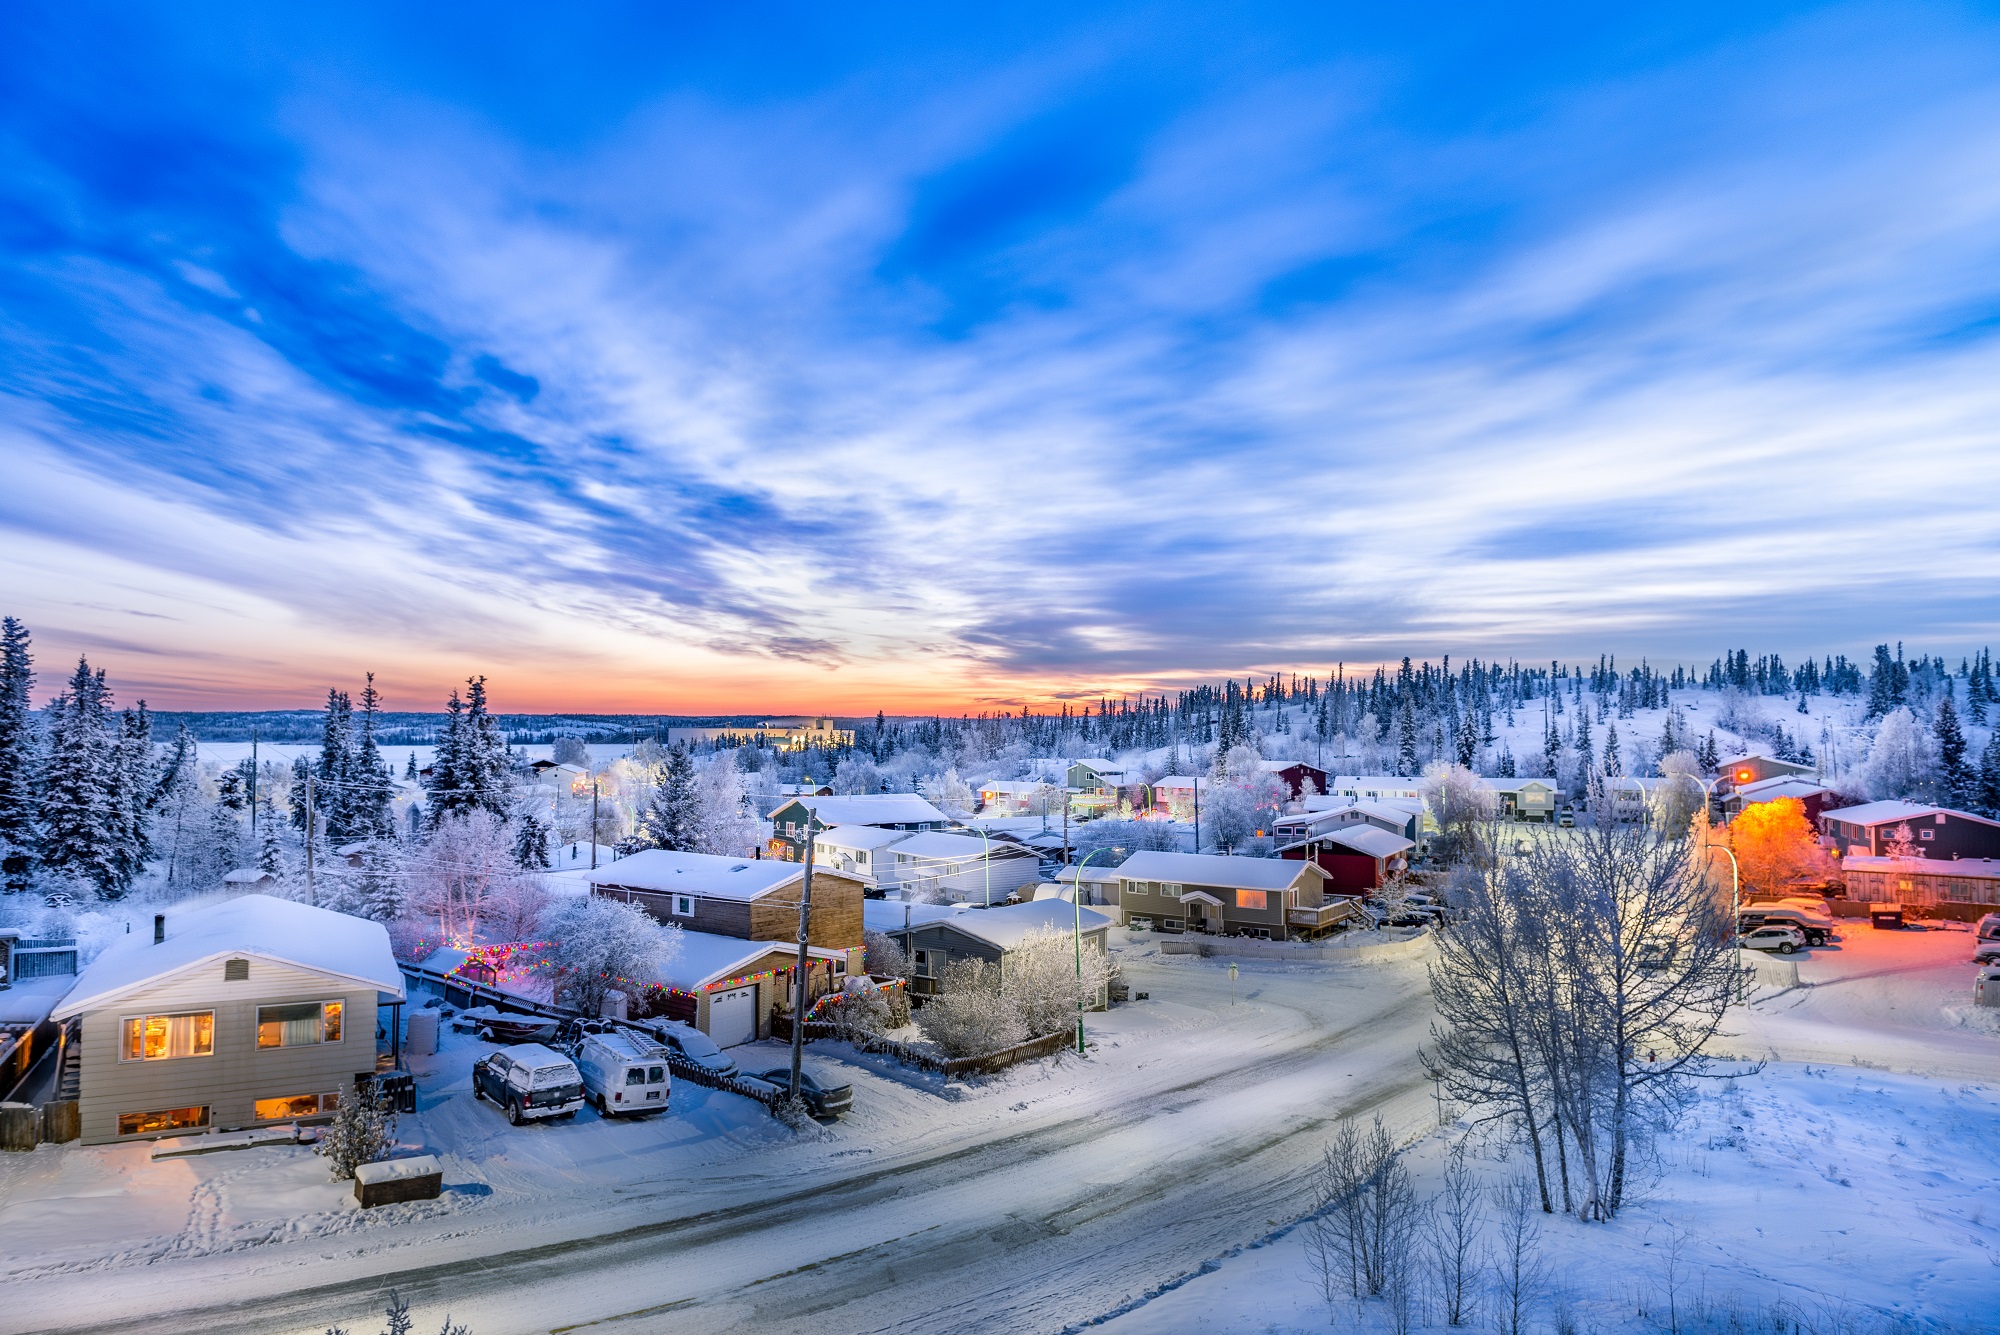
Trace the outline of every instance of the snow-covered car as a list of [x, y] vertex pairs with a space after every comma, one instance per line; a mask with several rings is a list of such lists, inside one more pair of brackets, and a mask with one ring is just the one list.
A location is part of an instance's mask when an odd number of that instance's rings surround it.
[[1650, 937], [1642, 940], [1636, 955], [1636, 966], [1643, 971], [1655, 971], [1666, 968], [1672, 961], [1675, 953], [1675, 944], [1670, 938]]
[[1823, 911], [1816, 912], [1795, 904], [1764, 903], [1744, 906], [1739, 916], [1739, 931], [1746, 932], [1768, 925], [1795, 927], [1804, 937], [1807, 945], [1816, 946], [1826, 945], [1834, 933], [1834, 920]]
[[1796, 927], [1784, 925], [1767, 925], [1743, 934], [1738, 943], [1741, 948], [1774, 952], [1789, 955], [1806, 946], [1807, 942], [1805, 934]]
[[654, 1037], [681, 1059], [723, 1076], [735, 1075], [738, 1071], [737, 1063], [714, 1044], [708, 1036], [692, 1026], [680, 1021], [650, 1021], [629, 1026]]
[[1985, 939], [1979, 941], [1975, 949], [1974, 962], [1979, 965], [2000, 964], [2000, 939]]
[[1134, 931], [1152, 931], [1154, 924], [1152, 918], [1144, 916], [1135, 916], [1129, 920], [1128, 927]]
[[[802, 1069], [800, 1077], [800, 1097], [815, 1118], [835, 1118], [851, 1109], [853, 1099], [852, 1086], [848, 1084], [832, 1084], [816, 1078], [810, 1070]], [[781, 1093], [789, 1094], [791, 1073], [789, 1065], [746, 1074], [743, 1078], [749, 1081], [774, 1087]]]
[[540, 1044], [524, 1044], [505, 1052], [495, 1051], [475, 1061], [473, 1072], [474, 1098], [487, 1098], [501, 1107], [515, 1126], [529, 1120], [573, 1117], [584, 1101], [581, 1075], [572, 1060]]
[[664, 1047], [635, 1032], [585, 1034], [577, 1047], [576, 1065], [581, 1076], [585, 1097], [604, 1116], [659, 1114], [667, 1111], [670, 1094], [670, 1080]]

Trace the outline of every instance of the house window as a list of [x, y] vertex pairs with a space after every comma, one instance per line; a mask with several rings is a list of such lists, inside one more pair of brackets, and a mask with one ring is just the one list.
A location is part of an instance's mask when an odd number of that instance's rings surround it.
[[148, 1134], [164, 1131], [207, 1127], [209, 1120], [209, 1107], [202, 1106], [120, 1114], [117, 1120], [118, 1134], [122, 1136]]
[[1267, 906], [1267, 892], [1263, 891], [1244, 890], [1238, 889], [1236, 893], [1236, 904], [1239, 909], [1263, 911]]
[[121, 1056], [124, 1060], [160, 1060], [213, 1055], [214, 1011], [183, 1013], [129, 1017], [124, 1020], [124, 1038]]
[[1931, 828], [1925, 828], [1918, 831], [1920, 840], [1925, 841], [1932, 841], [1934, 838], [1935, 830]]
[[259, 1007], [258, 1012], [258, 1048], [265, 1049], [300, 1046], [340, 1041], [344, 1005], [340, 1000]]
[[935, 976], [933, 965], [933, 951], [926, 949], [919, 949], [914, 952], [914, 965], [916, 974], [921, 977], [931, 977]]
[[338, 1109], [338, 1093], [285, 1096], [256, 1100], [253, 1106], [254, 1118], [259, 1121], [280, 1121], [331, 1113]]
[[1181, 898], [1183, 887], [1178, 883], [1159, 883], [1158, 888], [1158, 893], [1165, 898], [1176, 899]]
[[672, 915], [682, 917], [694, 917], [693, 896], [677, 894], [672, 897]]
[[1142, 896], [1148, 893], [1147, 887], [1148, 883], [1140, 882], [1124, 882], [1124, 890], [1127, 895]]

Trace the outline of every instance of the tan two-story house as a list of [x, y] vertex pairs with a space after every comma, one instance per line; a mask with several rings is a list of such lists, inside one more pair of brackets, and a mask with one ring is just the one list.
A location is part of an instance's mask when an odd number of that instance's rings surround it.
[[1120, 919], [1127, 924], [1142, 917], [1160, 929], [1255, 936], [1277, 940], [1322, 934], [1356, 911], [1348, 901], [1326, 895], [1327, 873], [1310, 861], [1148, 851], [1137, 853], [1118, 866]]
[[356, 1078], [377, 1071], [377, 1005], [403, 1002], [405, 993], [386, 929], [378, 923], [263, 895], [248, 895], [206, 907], [156, 916], [153, 933], [120, 940], [88, 965], [52, 1017], [81, 1020], [81, 1140], [93, 1144], [213, 1130], [232, 1130], [325, 1117], [353, 1092]]

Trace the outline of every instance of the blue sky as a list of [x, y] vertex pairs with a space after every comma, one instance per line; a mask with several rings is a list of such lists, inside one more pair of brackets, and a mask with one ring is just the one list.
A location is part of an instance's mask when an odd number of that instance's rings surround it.
[[292, 702], [372, 667], [406, 707], [481, 669], [517, 707], [850, 709], [1014, 701], [1402, 655], [1711, 657], [1727, 645], [1852, 654], [1885, 637], [1956, 654], [1991, 639], [2000, 611], [2000, 24], [1967, 6], [1679, 7], [1664, 16], [1575, 8], [1051, 7], [969, 17], [937, 7], [706, 12], [668, 6], [372, 8], [301, 17], [257, 7], [68, 5], [12, 13], [0, 80], [0, 584], [51, 664], [82, 650], [157, 702]]

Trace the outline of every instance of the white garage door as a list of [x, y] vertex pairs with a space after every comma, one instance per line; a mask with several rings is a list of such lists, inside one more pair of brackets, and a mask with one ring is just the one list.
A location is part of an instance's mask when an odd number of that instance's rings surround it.
[[711, 994], [709, 1036], [718, 1047], [726, 1048], [756, 1039], [756, 987], [751, 987]]

